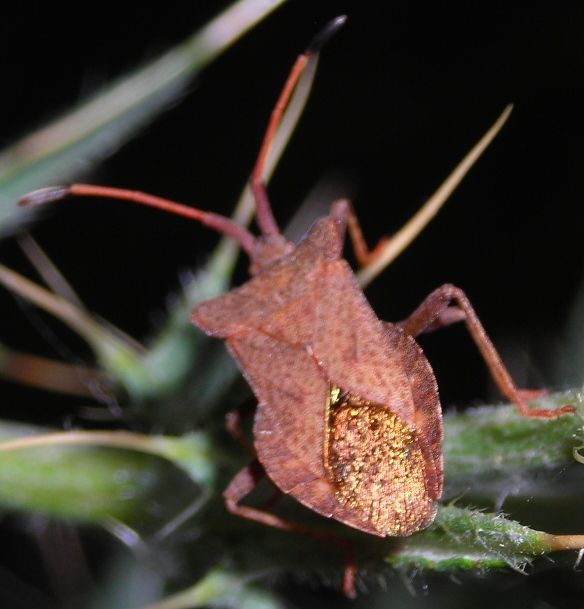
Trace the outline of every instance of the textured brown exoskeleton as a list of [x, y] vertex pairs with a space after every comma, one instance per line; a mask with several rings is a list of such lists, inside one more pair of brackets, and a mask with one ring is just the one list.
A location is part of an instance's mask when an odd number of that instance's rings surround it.
[[395, 325], [378, 320], [341, 252], [347, 227], [361, 265], [376, 255], [368, 251], [348, 200], [334, 202], [330, 215], [319, 219], [299, 245], [286, 241], [275, 222], [261, 177], [267, 154], [284, 109], [308, 59], [344, 21], [344, 17], [332, 21], [296, 61], [272, 115], [251, 179], [260, 234], [259, 238], [228, 219], [141, 193], [86, 185], [47, 189], [28, 195], [22, 204], [32, 205], [73, 195], [105, 196], [135, 201], [191, 217], [237, 240], [250, 257], [252, 278], [240, 287], [196, 306], [191, 321], [207, 334], [224, 340], [259, 402], [253, 428], [256, 459], [237, 474], [224, 493], [227, 508], [235, 514], [281, 529], [301, 532], [335, 543], [346, 552], [344, 591], [353, 596], [355, 567], [351, 545], [339, 537], [284, 520], [268, 512], [239, 504], [265, 473], [283, 493], [288, 494], [313, 511], [375, 536], [407, 536], [429, 525], [435, 517], [435, 501], [441, 497], [443, 484], [442, 415], [434, 373], [414, 338], [419, 334], [463, 319], [501, 393], [515, 403], [522, 415], [551, 418], [573, 410], [569, 406], [553, 411], [529, 409], [524, 400], [538, 393], [518, 390], [462, 290], [447, 284], [434, 291], [408, 319]]

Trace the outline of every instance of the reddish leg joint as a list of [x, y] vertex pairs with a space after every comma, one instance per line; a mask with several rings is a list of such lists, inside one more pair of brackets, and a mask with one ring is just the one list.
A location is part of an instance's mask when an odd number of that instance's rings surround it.
[[[513, 402], [521, 414], [525, 416], [544, 418], [552, 418], [575, 411], [573, 406], [566, 406], [556, 409], [530, 409], [524, 400], [539, 397], [547, 392], [538, 390], [520, 390], [516, 386], [468, 299], [462, 290], [450, 284], [445, 284], [431, 293], [413, 313], [405, 320], [399, 324], [403, 329], [414, 337], [420, 334], [457, 321], [464, 320], [470, 334], [482, 355], [492, 377], [502, 395]], [[456, 308], [450, 305], [451, 301], [456, 301]]]

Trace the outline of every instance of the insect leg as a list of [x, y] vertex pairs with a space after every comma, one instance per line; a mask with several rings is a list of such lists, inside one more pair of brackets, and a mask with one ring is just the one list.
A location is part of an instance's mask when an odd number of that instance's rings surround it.
[[382, 237], [373, 249], [369, 249], [362, 232], [358, 219], [350, 202], [346, 199], [341, 199], [333, 203], [330, 214], [339, 219], [346, 226], [357, 262], [361, 266], [365, 266], [375, 260], [384, 249], [390, 237]]
[[256, 456], [256, 452], [252, 444], [247, 439], [242, 431], [240, 426], [243, 418], [252, 414], [255, 408], [256, 400], [250, 399], [238, 407], [228, 413], [226, 417], [226, 429], [231, 436], [243, 447], [250, 457], [255, 458]]
[[[420, 334], [460, 320], [464, 320], [468, 330], [482, 355], [491, 375], [501, 394], [512, 401], [522, 415], [543, 418], [553, 418], [562, 414], [573, 412], [573, 406], [566, 406], [554, 410], [540, 409], [531, 411], [524, 400], [540, 395], [537, 391], [518, 389], [501, 359], [496, 349], [491, 341], [470, 302], [462, 290], [450, 284], [446, 284], [433, 291], [410, 316], [398, 325], [414, 337]], [[451, 301], [456, 301], [456, 308], [450, 305]]]
[[347, 540], [312, 528], [288, 521], [265, 511], [255, 508], [240, 505], [239, 501], [254, 489], [265, 474], [264, 470], [257, 458], [239, 472], [231, 482], [223, 494], [227, 509], [232, 514], [282, 530], [299, 533], [314, 538], [319, 539], [342, 549], [345, 555], [345, 569], [343, 579], [343, 593], [353, 599], [356, 595], [354, 583], [356, 570], [354, 548]]

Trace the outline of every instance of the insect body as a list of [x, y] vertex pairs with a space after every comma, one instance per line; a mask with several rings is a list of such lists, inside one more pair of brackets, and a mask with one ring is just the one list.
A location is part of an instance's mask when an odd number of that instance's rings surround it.
[[241, 287], [196, 307], [191, 319], [207, 333], [224, 339], [259, 401], [254, 427], [254, 443], [259, 461], [277, 486], [317, 512], [376, 535], [407, 535], [427, 525], [433, 518], [432, 500], [440, 496], [442, 487], [441, 416], [436, 384], [430, 367], [413, 338], [400, 328], [378, 321], [341, 252], [348, 202], [336, 203], [333, 215], [320, 219], [296, 249], [267, 268]]
[[409, 318], [398, 324], [382, 322], [376, 316], [342, 254], [345, 228], [348, 232], [361, 265], [375, 257], [377, 250], [367, 251], [355, 214], [346, 199], [335, 202], [329, 215], [318, 220], [298, 246], [285, 240], [274, 219], [262, 179], [265, 160], [284, 109], [308, 59], [345, 20], [340, 17], [329, 24], [294, 65], [272, 115], [252, 176], [251, 187], [256, 203], [256, 220], [262, 234], [256, 236], [227, 218], [142, 193], [80, 184], [32, 192], [20, 202], [25, 205], [44, 203], [71, 195], [102, 196], [130, 200], [187, 216], [235, 239], [250, 257], [252, 278], [239, 288], [197, 305], [192, 314], [193, 323], [210, 335], [224, 340], [259, 402], [254, 421], [254, 446], [257, 458], [237, 474], [224, 493], [227, 508], [235, 514], [282, 529], [305, 533], [342, 546], [346, 554], [344, 589], [349, 596], [354, 594], [354, 564], [352, 547], [340, 537], [287, 521], [266, 511], [240, 504], [264, 473], [286, 494], [318, 513], [375, 536], [407, 536], [431, 524], [435, 514], [434, 502], [441, 497], [443, 483], [442, 418], [435, 375], [414, 337], [453, 322], [464, 321], [501, 393], [516, 404], [521, 414], [547, 418], [573, 411], [570, 405], [553, 411], [529, 409], [524, 400], [538, 393], [517, 388], [462, 290], [447, 284], [432, 292]]

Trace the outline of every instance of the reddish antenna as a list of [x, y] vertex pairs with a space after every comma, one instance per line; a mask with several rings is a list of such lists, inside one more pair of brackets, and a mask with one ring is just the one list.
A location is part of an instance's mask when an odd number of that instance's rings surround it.
[[[31, 192], [18, 201], [18, 205], [25, 207], [41, 205], [73, 196], [99, 197], [129, 201], [152, 207], [197, 221], [214, 230], [235, 240], [251, 259], [252, 265], [261, 254], [256, 247], [258, 240], [249, 230], [226, 217], [212, 212], [207, 212], [143, 192], [118, 188], [76, 183], [68, 186], [48, 187]], [[313, 39], [304, 52], [296, 60], [282, 90], [271, 115], [258, 157], [250, 178], [250, 187], [256, 203], [256, 221], [263, 237], [270, 238], [273, 246], [275, 240], [284, 254], [288, 249], [273, 215], [262, 177], [265, 164], [275, 133], [282, 118], [283, 113], [300, 78], [307, 65], [309, 58], [319, 51], [322, 47], [346, 21], [347, 17], [343, 15], [330, 21]]]

